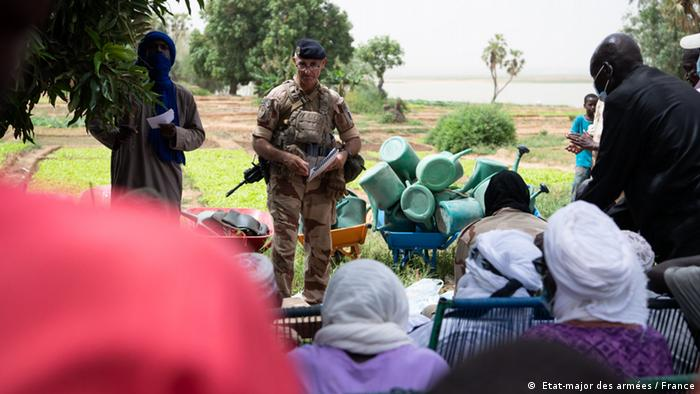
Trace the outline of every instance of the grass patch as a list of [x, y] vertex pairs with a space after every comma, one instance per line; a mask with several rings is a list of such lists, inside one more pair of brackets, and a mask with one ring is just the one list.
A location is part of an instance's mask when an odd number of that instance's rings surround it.
[[527, 161], [564, 166], [573, 166], [575, 159], [575, 155], [565, 150], [565, 147], [569, 144], [564, 134], [559, 133], [551, 134], [544, 130], [537, 134], [518, 137], [518, 143], [526, 145], [530, 150], [523, 160]]
[[548, 194], [540, 194], [537, 198], [537, 207], [543, 217], [548, 218], [557, 210], [570, 202], [571, 194], [571, 187], [573, 180], [573, 171], [569, 172], [553, 169], [532, 169], [522, 168], [518, 171], [527, 184], [531, 185], [538, 191], [540, 183], [545, 183], [551, 192]]
[[37, 145], [30, 143], [23, 143], [19, 141], [0, 141], [0, 166], [4, 165], [5, 162], [9, 156], [20, 152], [37, 148]]
[[102, 147], [94, 148], [63, 148], [56, 151], [40, 162], [37, 171], [32, 178], [29, 188], [33, 190], [56, 191], [76, 195], [89, 188], [92, 183], [93, 186], [110, 184], [110, 160], [111, 150]]
[[445, 101], [434, 101], [428, 100], [417, 99], [413, 100], [404, 100], [405, 104], [406, 102], [410, 111], [423, 109], [431, 107], [450, 108], [456, 108], [465, 105], [465, 102]]
[[230, 207], [266, 209], [267, 194], [264, 181], [249, 185], [244, 185], [229, 197], [225, 197], [225, 193], [243, 180], [243, 171], [251, 166], [252, 157], [243, 150], [209, 149], [202, 149], [187, 153], [187, 165], [183, 167], [184, 174], [202, 194], [199, 201], [202, 205], [210, 207]]
[[32, 122], [35, 127], [58, 128], [72, 128], [85, 127], [84, 119], [80, 118], [74, 124], [68, 125], [70, 120], [67, 116], [65, 117], [46, 116], [40, 115], [35, 115], [31, 117]]

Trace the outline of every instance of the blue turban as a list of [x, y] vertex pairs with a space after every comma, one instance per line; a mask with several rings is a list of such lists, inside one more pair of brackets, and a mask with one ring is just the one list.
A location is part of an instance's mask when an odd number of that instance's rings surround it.
[[[176, 50], [174, 42], [167, 34], [157, 31], [151, 31], [140, 42], [138, 48], [138, 57], [137, 64], [146, 67], [148, 70], [150, 79], [154, 82], [153, 91], [159, 94], [159, 98], [161, 102], [156, 104], [155, 109], [156, 115], [162, 114], [170, 109], [174, 110], [174, 118], [173, 123], [179, 127], [179, 121], [176, 90], [174, 84], [170, 78], [169, 73], [175, 61]], [[154, 128], [149, 131], [148, 140], [158, 157], [165, 162], [173, 161], [181, 164], [185, 164], [185, 156], [183, 151], [170, 149], [170, 144], [161, 134], [159, 128]], [[170, 52], [170, 58], [169, 62], [161, 52], [156, 53], [146, 54], [148, 45], [159, 40], [164, 42], [168, 45]]]
[[158, 31], [151, 31], [145, 35], [138, 45], [138, 57], [137, 64], [147, 67], [146, 63], [144, 62], [146, 59], [146, 51], [147, 45], [155, 41], [159, 40], [163, 41], [168, 45], [170, 52], [171, 66], [174, 64], [176, 56], [176, 48], [174, 43], [172, 39], [165, 33]]

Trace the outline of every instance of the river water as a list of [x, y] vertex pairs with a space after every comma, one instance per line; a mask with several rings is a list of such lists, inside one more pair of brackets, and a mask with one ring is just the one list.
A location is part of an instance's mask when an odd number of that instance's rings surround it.
[[[443, 79], [395, 78], [397, 79], [386, 79], [384, 87], [390, 97], [399, 97], [403, 99], [414, 99], [484, 103], [490, 102], [493, 90], [492, 80], [488, 79]], [[560, 81], [545, 78], [540, 80], [534, 79], [515, 80], [508, 85], [497, 98], [497, 102], [506, 103], [538, 105], [565, 105], [579, 107], [583, 105], [583, 99], [586, 94], [594, 92], [592, 83], [580, 80]]]

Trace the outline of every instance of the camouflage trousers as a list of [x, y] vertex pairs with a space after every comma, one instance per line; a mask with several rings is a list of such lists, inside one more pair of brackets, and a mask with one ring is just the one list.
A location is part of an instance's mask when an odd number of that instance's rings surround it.
[[306, 184], [305, 178], [282, 171], [277, 166], [272, 166], [270, 180], [268, 184], [268, 208], [274, 222], [271, 259], [274, 266], [276, 282], [282, 298], [291, 296], [299, 219], [300, 213], [303, 218], [305, 264], [303, 296], [309, 304], [321, 303], [329, 280], [331, 245], [330, 227], [336, 219], [335, 207], [336, 201], [328, 191], [328, 177], [322, 176]]

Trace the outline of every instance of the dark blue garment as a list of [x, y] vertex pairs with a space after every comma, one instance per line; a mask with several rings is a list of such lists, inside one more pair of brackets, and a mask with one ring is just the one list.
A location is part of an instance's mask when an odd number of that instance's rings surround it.
[[[149, 32], [140, 43], [138, 48], [139, 64], [144, 65], [148, 70], [150, 79], [154, 82], [152, 90], [158, 94], [161, 103], [156, 103], [155, 110], [155, 114], [159, 115], [166, 112], [171, 108], [174, 112], [174, 117], [173, 124], [179, 126], [179, 117], [178, 113], [176, 89], [174, 84], [169, 76], [170, 69], [174, 63], [175, 55], [175, 46], [173, 41], [165, 33], [159, 32]], [[158, 128], [149, 129], [148, 140], [160, 160], [167, 162], [174, 161], [180, 164], [185, 164], [186, 161], [184, 152], [170, 148], [169, 141], [164, 138]], [[166, 56], [159, 52], [154, 53], [147, 56], [146, 51], [147, 45], [156, 40], [160, 40], [166, 42], [170, 49], [171, 58], [169, 60]]]

